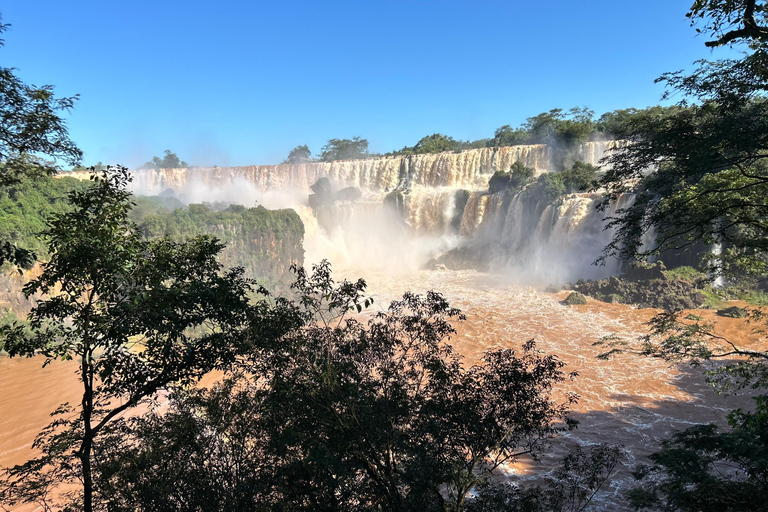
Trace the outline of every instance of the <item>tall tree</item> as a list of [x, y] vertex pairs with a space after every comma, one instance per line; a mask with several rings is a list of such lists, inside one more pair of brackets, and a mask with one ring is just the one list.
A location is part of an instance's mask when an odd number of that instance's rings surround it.
[[[678, 108], [665, 111], [647, 111], [628, 119], [623, 129], [631, 142], [606, 159], [611, 166], [598, 183], [608, 190], [608, 201], [627, 191], [635, 193], [636, 200], [610, 222], [617, 234], [605, 253], [640, 258], [669, 249], [678, 249], [700, 242], [718, 247], [720, 254], [710, 256], [712, 270], [730, 275], [752, 274], [763, 280], [768, 276], [768, 101], [767, 5], [755, 0], [696, 0], [687, 14], [699, 31], [712, 38], [706, 46], [741, 45], [745, 57], [712, 62], [700, 61], [693, 74], [669, 73], [658, 79], [686, 96]], [[723, 361], [708, 376], [722, 390], [747, 387], [758, 391], [756, 412], [733, 411], [729, 418], [731, 430], [722, 430], [714, 425], [698, 425], [676, 433], [651, 457], [653, 464], [636, 472], [643, 483], [629, 495], [636, 508], [689, 511], [764, 510], [768, 460], [765, 388], [768, 384], [768, 351], [741, 347], [714, 331], [713, 326], [694, 316], [683, 317], [677, 312], [665, 312], [652, 319], [652, 330], [635, 352], [668, 360], [694, 363]], [[623, 342], [611, 342], [605, 357], [627, 350]], [[648, 232], [656, 232], [655, 241], [647, 248], [642, 245]], [[763, 312], [753, 312], [754, 319], [765, 320]]]
[[[696, 1], [688, 14], [694, 20], [703, 24], [703, 32], [715, 37], [711, 45], [745, 43], [743, 59], [708, 62], [703, 60], [692, 74], [672, 73], [660, 77], [674, 91], [683, 92], [686, 96], [679, 108], [665, 111], [650, 110], [631, 117], [622, 131], [631, 142], [608, 157], [609, 168], [598, 183], [608, 191], [608, 202], [627, 192], [634, 192], [637, 200], [612, 220], [616, 235], [605, 255], [617, 254], [623, 257], [643, 257], [672, 249], [681, 249], [699, 241], [723, 247], [720, 256], [709, 260], [721, 271], [734, 274], [745, 272], [764, 276], [768, 271], [768, 140], [768, 102], [764, 94], [768, 87], [768, 54], [759, 23], [764, 21], [766, 6], [762, 1]], [[649, 246], [644, 246], [649, 232], [656, 232], [655, 241]]]
[[46, 364], [54, 359], [75, 359], [82, 387], [82, 400], [77, 407], [62, 406], [56, 419], [34, 443], [44, 454], [22, 465], [7, 469], [0, 487], [0, 501], [5, 503], [32, 502], [44, 503], [58, 486], [79, 483], [83, 491], [72, 499], [85, 512], [94, 511], [94, 504], [104, 499], [93, 483], [94, 452], [98, 451], [100, 437], [121, 414], [154, 397], [172, 383], [193, 383], [207, 372], [231, 361], [240, 342], [240, 331], [247, 319], [250, 282], [243, 278], [241, 268], [224, 272], [215, 258], [223, 246], [215, 239], [201, 236], [179, 244], [166, 239], [143, 241], [127, 214], [132, 205], [126, 188], [129, 178], [126, 168], [111, 169], [93, 180], [92, 188], [71, 193], [72, 212], [54, 216], [45, 235], [52, 255], [41, 276], [24, 287], [27, 295], [37, 292], [49, 294], [29, 315], [29, 330], [18, 324], [2, 328], [6, 351], [12, 356], [45, 355]]
[[154, 156], [151, 162], [147, 162], [143, 167], [145, 168], [166, 169], [183, 168], [188, 166], [187, 162], [181, 161], [177, 155], [169, 150], [165, 150], [163, 158]]

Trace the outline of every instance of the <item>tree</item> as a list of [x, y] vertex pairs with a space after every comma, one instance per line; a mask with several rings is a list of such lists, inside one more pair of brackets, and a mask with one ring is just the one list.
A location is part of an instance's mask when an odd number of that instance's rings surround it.
[[461, 149], [461, 143], [448, 136], [438, 133], [436, 133], [422, 138], [413, 148], [414, 153], [419, 154], [428, 154], [439, 153], [449, 151], [453, 151]]
[[365, 158], [369, 155], [368, 148], [368, 141], [359, 137], [354, 137], [351, 139], [330, 139], [326, 145], [321, 149], [320, 160], [327, 162], [337, 160], [345, 160]]
[[[519, 350], [488, 351], [483, 364], [465, 368], [446, 340], [454, 332], [450, 322], [463, 317], [435, 291], [423, 296], [407, 293], [386, 310], [367, 317], [354, 317], [372, 302], [364, 297], [364, 281], [334, 283], [326, 261], [310, 275], [298, 268], [294, 300], [279, 299], [253, 318], [250, 328], [253, 351], [241, 376], [206, 390], [180, 390], [173, 395], [169, 412], [133, 419], [104, 457], [101, 476], [109, 483], [112, 510], [214, 510], [218, 511], [281, 510], [465, 510], [479, 503], [470, 493], [481, 488], [494, 497], [515, 497], [514, 488], [494, 484], [490, 477], [501, 464], [542, 453], [553, 435], [574, 426], [566, 414], [575, 397], [557, 403], [552, 400], [553, 387], [574, 375], [564, 374], [562, 360], [540, 353], [531, 340]], [[576, 451], [566, 462], [562, 486], [578, 495], [577, 502], [588, 500], [616, 465], [616, 458], [598, 449], [589, 455]]]
[[577, 161], [571, 168], [560, 173], [567, 193], [583, 192], [593, 187], [596, 180], [599, 168], [592, 165]]
[[768, 10], [765, 2], [757, 0], [696, 0], [687, 15], [691, 20], [692, 26], [701, 21], [704, 25], [703, 30], [697, 28], [697, 32], [704, 32], [716, 37], [704, 44], [709, 47], [717, 47], [741, 41], [752, 41], [758, 43], [768, 43]]
[[[79, 163], [82, 153], [69, 138], [64, 120], [61, 115], [72, 108], [78, 96], [59, 98], [54, 97], [54, 88], [49, 85], [38, 87], [26, 84], [15, 75], [13, 69], [0, 67], [0, 186], [18, 182], [22, 176], [38, 176], [51, 175], [58, 170], [57, 164], [30, 157], [39, 156], [62, 160], [73, 165]], [[10, 25], [0, 23], [0, 33], [5, 32]], [[0, 38], [0, 46], [4, 46], [4, 41]]]
[[241, 268], [224, 272], [215, 257], [223, 247], [217, 240], [203, 236], [178, 244], [166, 239], [142, 240], [135, 225], [129, 220], [130, 194], [125, 189], [130, 178], [126, 168], [110, 168], [87, 189], [70, 193], [73, 212], [54, 216], [45, 235], [52, 255], [41, 276], [24, 287], [27, 295], [42, 291], [50, 297], [38, 303], [29, 317], [29, 330], [19, 323], [2, 328], [6, 351], [12, 356], [45, 355], [47, 363], [54, 359], [75, 359], [84, 391], [78, 407], [61, 406], [56, 419], [34, 442], [43, 454], [22, 465], [7, 469], [0, 487], [0, 501], [6, 503], [33, 502], [44, 503], [60, 485], [81, 484], [82, 493], [70, 497], [78, 508], [90, 512], [106, 498], [93, 483], [94, 454], [99, 452], [101, 437], [123, 413], [154, 398], [172, 383], [195, 383], [203, 374], [231, 362], [241, 342], [240, 332], [247, 319], [250, 282], [243, 278]]
[[494, 193], [509, 189], [514, 191], [518, 191], [533, 180], [536, 173], [535, 169], [526, 167], [523, 162], [516, 161], [511, 167], [509, 172], [498, 171], [489, 179], [489, 192]]
[[311, 153], [307, 145], [300, 145], [291, 150], [285, 163], [293, 164], [304, 163], [311, 161]]
[[674, 433], [671, 439], [662, 442], [661, 450], [649, 456], [654, 464], [641, 466], [633, 473], [643, 484], [629, 493], [630, 502], [636, 509], [671, 510], [687, 512], [746, 511], [759, 511], [768, 509], [768, 498], [765, 492], [768, 482], [768, 397], [757, 397], [757, 407], [755, 412], [734, 411], [729, 414], [728, 422], [732, 430], [722, 431], [714, 424], [698, 425]]
[[[768, 82], [768, 55], [760, 26], [764, 22], [765, 8], [764, 2], [714, 0], [695, 2], [688, 14], [693, 21], [703, 23], [703, 32], [715, 37], [708, 45], [748, 43], [743, 59], [711, 62], [701, 61], [693, 74], [669, 73], [658, 79], [686, 96], [678, 108], [665, 111], [647, 111], [630, 119], [623, 131], [631, 142], [607, 158], [610, 167], [597, 183], [609, 192], [603, 207], [623, 193], [635, 192], [636, 201], [613, 218], [610, 225], [617, 233], [604, 255], [617, 255], [623, 258], [642, 258], [669, 250], [680, 250], [700, 241], [722, 247], [720, 256], [709, 259], [713, 275], [724, 273], [732, 276], [745, 273], [760, 276], [768, 273], [768, 222], [768, 152], [768, 102], [764, 95]], [[643, 246], [646, 234], [652, 231], [657, 234], [649, 248]]]
[[154, 156], [151, 162], [148, 162], [142, 167], [147, 168], [163, 169], [182, 168], [188, 167], [187, 163], [179, 159], [177, 155], [169, 150], [165, 150], [164, 155], [162, 159], [156, 156]]
[[560, 109], [553, 109], [548, 112], [529, 118], [524, 127], [530, 134], [532, 143], [552, 144], [558, 142], [570, 146], [587, 139], [594, 129], [592, 120], [594, 112], [586, 108], [573, 107], [567, 114]]
[[530, 134], [525, 130], [520, 128], [514, 129], [509, 125], [504, 125], [496, 130], [493, 138], [488, 143], [489, 147], [500, 147], [511, 146], [530, 143]]
[[[53, 87], [49, 85], [39, 87], [27, 84], [17, 77], [12, 68], [0, 67], [0, 187], [18, 183], [26, 177], [35, 179], [53, 174], [59, 170], [58, 164], [42, 158], [60, 160], [76, 166], [83, 154], [69, 138], [62, 114], [72, 108], [78, 96], [59, 98], [55, 97]], [[30, 269], [37, 257], [32, 251], [18, 247], [9, 240], [0, 240], [0, 264], [7, 261]], [[0, 23], [0, 34], [6, 31], [10, 25]], [[4, 40], [0, 38], [0, 46], [4, 46]]]
[[[768, 102], [764, 96], [768, 85], [768, 58], [765, 35], [766, 4], [754, 0], [696, 0], [688, 14], [694, 24], [704, 24], [697, 30], [715, 38], [706, 43], [710, 47], [747, 43], [744, 58], [699, 63], [693, 74], [669, 73], [658, 79], [687, 97], [675, 109], [645, 111], [625, 121], [623, 129], [631, 142], [606, 159], [611, 166], [597, 182], [608, 190], [608, 201], [627, 191], [635, 192], [635, 202], [620, 212], [609, 224], [618, 231], [605, 253], [637, 258], [702, 242], [722, 249], [708, 259], [712, 275], [764, 277], [768, 274], [768, 124]], [[643, 483], [628, 496], [635, 507], [685, 511], [762, 510], [767, 506], [764, 497], [768, 463], [765, 388], [768, 384], [768, 351], [738, 346], [697, 317], [672, 311], [657, 315], [651, 322], [651, 330], [639, 348], [629, 348], [623, 341], [610, 341], [604, 357], [627, 351], [677, 362], [720, 364], [708, 372], [708, 379], [721, 391], [749, 388], [757, 391], [755, 412], [734, 411], [728, 416], [731, 429], [722, 431], [715, 425], [698, 425], [674, 434], [651, 458], [653, 465], [640, 468], [636, 475]], [[652, 230], [657, 234], [651, 248], [643, 248], [643, 237]], [[753, 320], [764, 321], [763, 312], [752, 312]]]

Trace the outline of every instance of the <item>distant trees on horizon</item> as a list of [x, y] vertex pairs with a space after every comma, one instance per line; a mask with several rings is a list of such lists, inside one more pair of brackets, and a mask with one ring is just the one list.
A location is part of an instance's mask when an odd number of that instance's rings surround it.
[[[675, 106], [668, 107], [654, 106], [643, 109], [629, 108], [607, 112], [595, 119], [595, 112], [585, 107], [576, 107], [566, 110], [556, 108], [529, 118], [521, 126], [504, 125], [495, 130], [493, 137], [474, 140], [457, 140], [448, 135], [437, 133], [425, 136], [412, 146], [405, 146], [401, 149], [386, 153], [382, 156], [390, 156], [454, 152], [487, 147], [505, 147], [518, 145], [547, 144], [566, 149], [583, 142], [604, 139], [618, 139], [628, 136], [632, 130], [632, 123], [637, 119], [644, 116], [653, 116], [662, 121], [685, 107]], [[300, 145], [291, 150], [284, 163], [290, 164], [323, 161], [363, 159], [382, 155], [368, 151], [369, 141], [358, 136], [351, 139], [330, 139], [322, 149], [318, 157], [313, 158], [308, 145]]]

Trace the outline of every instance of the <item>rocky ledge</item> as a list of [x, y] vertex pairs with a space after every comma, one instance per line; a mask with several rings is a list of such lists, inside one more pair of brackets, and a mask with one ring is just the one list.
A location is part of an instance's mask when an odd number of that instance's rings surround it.
[[612, 276], [606, 279], [594, 281], [580, 281], [565, 287], [604, 302], [630, 304], [642, 308], [676, 309], [674, 310], [700, 308], [705, 304], [707, 285], [706, 280], [701, 278], [680, 276], [668, 271], [662, 262], [653, 264], [631, 266], [621, 277]]

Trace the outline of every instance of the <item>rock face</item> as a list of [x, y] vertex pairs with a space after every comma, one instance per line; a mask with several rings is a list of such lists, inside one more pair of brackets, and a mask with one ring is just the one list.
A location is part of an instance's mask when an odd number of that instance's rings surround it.
[[573, 285], [573, 289], [601, 301], [608, 302], [616, 302], [635, 305], [640, 308], [679, 309], [690, 309], [702, 307], [706, 299], [704, 292], [707, 284], [701, 280], [676, 277], [667, 273], [663, 263], [659, 262], [651, 265], [640, 265], [631, 267], [620, 277], [613, 276], [609, 278], [596, 281], [580, 281]]
[[181, 240], [193, 236], [206, 234], [215, 236], [226, 244], [218, 259], [227, 267], [242, 266], [246, 274], [271, 291], [286, 289], [293, 279], [290, 269], [291, 264], [303, 265], [304, 252], [303, 248], [304, 228], [302, 221], [294, 210], [269, 210], [260, 206], [248, 209], [238, 205], [233, 205], [222, 211], [214, 211], [204, 205], [191, 205], [187, 208], [148, 217], [139, 225], [144, 234], [151, 237], [169, 235], [174, 239]]

